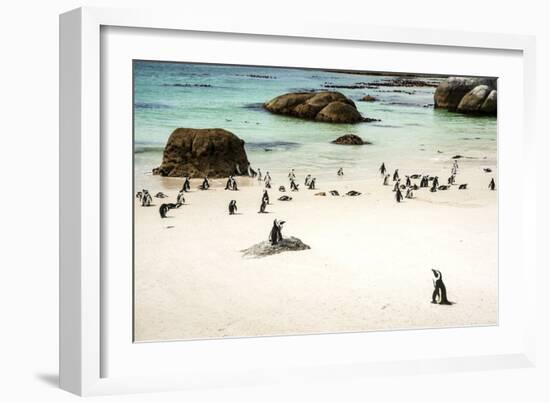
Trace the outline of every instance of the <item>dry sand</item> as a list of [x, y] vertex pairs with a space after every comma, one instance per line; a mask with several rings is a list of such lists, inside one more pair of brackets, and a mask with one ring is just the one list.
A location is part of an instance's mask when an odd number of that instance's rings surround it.
[[[487, 185], [496, 172], [484, 174], [482, 167], [489, 166], [495, 171], [494, 160], [461, 160], [457, 183], [468, 183], [468, 190], [452, 189], [431, 194], [426, 188], [415, 192], [415, 199], [396, 204], [391, 186], [382, 186], [382, 178], [373, 170], [361, 180], [346, 172], [345, 177], [317, 183], [318, 190], [280, 193], [279, 185], [289, 186], [286, 176], [273, 177], [268, 214], [258, 214], [263, 187], [255, 179], [237, 178], [240, 188], [237, 192], [223, 190], [224, 180], [213, 181], [213, 189], [198, 191], [199, 180], [194, 180], [185, 205], [168, 213], [169, 218], [159, 218], [158, 207], [162, 202], [174, 202], [183, 180], [157, 177], [148, 179], [157, 185], [149, 189], [152, 194], [161, 191], [169, 195], [169, 199], [154, 199], [155, 206], [145, 208], [135, 203], [135, 341], [141, 341], [382, 330], [485, 325], [496, 325], [498, 312], [497, 227], [497, 192], [488, 190]], [[310, 250], [283, 253], [263, 258], [243, 258], [241, 250], [267, 239], [274, 218], [286, 220], [282, 236], [296, 236], [310, 246]], [[431, 268], [441, 269], [452, 306], [430, 304], [433, 289]], [[452, 163], [448, 155], [430, 163], [430, 174], [439, 175], [441, 184], [446, 184]], [[363, 193], [357, 197], [314, 196], [315, 192], [337, 189], [341, 195], [352, 189]], [[232, 198], [237, 201], [239, 215], [228, 216], [227, 206]], [[402, 164], [400, 175], [419, 173], [418, 168]], [[283, 193], [294, 197], [290, 202], [277, 201]], [[302, 188], [306, 172], [296, 172]]]

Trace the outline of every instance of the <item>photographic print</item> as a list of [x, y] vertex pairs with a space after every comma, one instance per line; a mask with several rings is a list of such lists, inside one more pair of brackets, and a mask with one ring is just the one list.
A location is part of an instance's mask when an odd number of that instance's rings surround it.
[[142, 342], [237, 337], [273, 336], [496, 325], [498, 321], [498, 180], [497, 153], [497, 78], [409, 73], [204, 64], [137, 60], [133, 61], [133, 232], [134, 342]]

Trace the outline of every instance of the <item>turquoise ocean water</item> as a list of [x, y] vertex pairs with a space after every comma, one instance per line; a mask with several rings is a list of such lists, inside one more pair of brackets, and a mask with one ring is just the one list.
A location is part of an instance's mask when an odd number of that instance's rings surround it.
[[[350, 85], [357, 83], [374, 83], [395, 78], [391, 76], [339, 73], [325, 71], [270, 67], [255, 67], [136, 61], [134, 65], [134, 143], [136, 183], [139, 188], [139, 178], [161, 163], [163, 148], [171, 132], [178, 127], [209, 128], [217, 127], [227, 129], [245, 140], [248, 157], [253, 167], [283, 175], [291, 168], [320, 177], [329, 173], [333, 175], [339, 167], [355, 172], [356, 176], [376, 168], [382, 160], [391, 166], [393, 161], [409, 160], [417, 165], [433, 157], [437, 149], [447, 153], [470, 153], [476, 156], [489, 155], [492, 159], [496, 158], [497, 119], [488, 117], [473, 117], [432, 109], [434, 87], [380, 87], [376, 89], [334, 89], [353, 99], [363, 116], [380, 119], [381, 122], [353, 124], [332, 124], [313, 122], [271, 114], [261, 108], [262, 103], [284, 93], [294, 91], [325, 90], [323, 84]], [[374, 144], [367, 146], [338, 146], [329, 142], [346, 133], [356, 134]], [[357, 101], [368, 93], [380, 101], [371, 103]], [[426, 78], [436, 82], [442, 77]]]

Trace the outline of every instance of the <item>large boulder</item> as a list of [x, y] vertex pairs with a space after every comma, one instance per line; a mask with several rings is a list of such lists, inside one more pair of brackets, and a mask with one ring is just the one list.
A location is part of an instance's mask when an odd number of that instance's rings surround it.
[[354, 102], [339, 92], [325, 91], [326, 92], [289, 93], [279, 96], [264, 104], [264, 108], [272, 113], [286, 115], [304, 119], [334, 123], [356, 123], [366, 121], [358, 111]]
[[[496, 84], [496, 79], [488, 78], [455, 77], [451, 77], [441, 82], [434, 93], [434, 108], [443, 108], [453, 112], [457, 111], [462, 113], [496, 115], [496, 101], [497, 97]], [[491, 99], [485, 108], [481, 108], [485, 101], [494, 90], [493, 96], [491, 94]]]
[[249, 164], [244, 147], [244, 141], [229, 131], [218, 128], [206, 129], [178, 128], [172, 132], [164, 149], [162, 164], [152, 172], [163, 176], [178, 177], [186, 176], [195, 177], [209, 176], [213, 178], [226, 177], [230, 175], [242, 175], [247, 174]]
[[339, 137], [331, 142], [335, 144], [346, 145], [360, 145], [371, 144], [370, 142], [366, 141], [365, 141], [360, 137], [356, 135], [352, 134], [346, 134], [344, 135]]

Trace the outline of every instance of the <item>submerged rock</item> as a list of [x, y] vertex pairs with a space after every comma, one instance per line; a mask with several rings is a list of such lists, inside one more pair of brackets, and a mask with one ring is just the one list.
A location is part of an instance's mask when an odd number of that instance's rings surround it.
[[265, 103], [264, 108], [272, 113], [286, 115], [304, 119], [333, 123], [356, 123], [366, 121], [358, 111], [354, 102], [339, 92], [328, 91], [322, 92], [300, 92], [283, 94]]
[[206, 176], [214, 178], [226, 177], [230, 175], [246, 175], [249, 164], [244, 147], [244, 141], [231, 132], [220, 128], [206, 129], [178, 128], [172, 132], [164, 149], [162, 164], [153, 170], [153, 174], [157, 174], [162, 176], [179, 177], [187, 176], [194, 177], [202, 177]]
[[265, 241], [261, 242], [241, 251], [243, 256], [258, 257], [256, 258], [263, 257], [281, 253], [289, 251], [299, 251], [303, 250], [312, 249], [308, 245], [303, 243], [300, 239], [291, 236], [291, 237], [284, 238], [276, 245], [271, 245], [270, 241]]
[[348, 145], [365, 145], [372, 144], [371, 142], [365, 141], [360, 137], [356, 135], [352, 134], [348, 134], [341, 136], [332, 142], [333, 144]]

